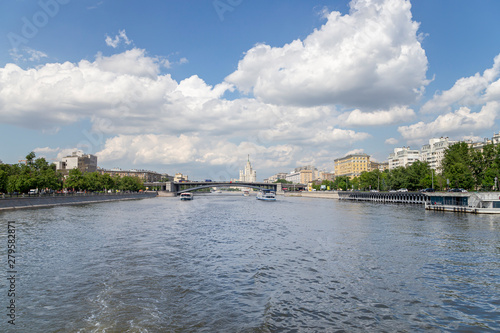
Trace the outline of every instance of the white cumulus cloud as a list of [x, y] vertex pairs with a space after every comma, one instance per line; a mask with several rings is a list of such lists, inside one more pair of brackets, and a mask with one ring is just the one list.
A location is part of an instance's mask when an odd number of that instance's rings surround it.
[[455, 111], [438, 116], [433, 122], [427, 123], [421, 121], [415, 124], [408, 126], [402, 126], [398, 128], [399, 133], [406, 139], [411, 140], [415, 140], [429, 138], [437, 136], [456, 134], [477, 130], [486, 129], [493, 127], [500, 111], [500, 103], [496, 102], [489, 102], [481, 108], [480, 112], [472, 112], [468, 107], [462, 107]]
[[398, 105], [405, 105], [414, 102], [421, 94], [428, 81], [425, 76], [428, 64], [426, 56], [419, 41], [417, 31], [420, 25], [412, 20], [410, 1], [404, 0], [352, 0], [350, 13], [346, 16], [334, 11], [327, 16], [328, 20], [321, 28], [316, 30], [303, 40], [296, 40], [281, 47], [272, 47], [261, 43], [248, 51], [239, 63], [237, 70], [225, 79], [245, 93], [252, 93], [259, 99], [268, 103], [280, 104], [309, 105], [342, 104], [347, 106], [376, 108], [388, 108]]
[[370, 112], [363, 112], [358, 109], [354, 110], [347, 114], [345, 124], [352, 126], [369, 126], [388, 125], [395, 124], [408, 121], [413, 119], [416, 117], [415, 112], [411, 109], [407, 107], [394, 107], [389, 110], [382, 110]]
[[490, 68], [485, 70], [483, 74], [477, 73], [473, 76], [469, 77], [461, 78], [448, 90], [435, 94], [433, 98], [422, 106], [420, 110], [423, 113], [439, 113], [450, 112], [455, 106], [470, 106], [481, 105], [489, 101], [500, 101], [500, 82], [499, 78], [500, 72], [500, 55], [497, 55], [494, 60], [494, 65]]

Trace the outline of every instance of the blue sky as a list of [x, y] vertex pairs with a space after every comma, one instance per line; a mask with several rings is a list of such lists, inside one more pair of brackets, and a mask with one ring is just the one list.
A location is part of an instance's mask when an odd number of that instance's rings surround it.
[[0, 3], [0, 161], [13, 164], [32, 151], [53, 161], [77, 148], [98, 155], [99, 166], [144, 169], [170, 173], [182, 172], [194, 179], [228, 179], [237, 177], [249, 153], [259, 180], [304, 164], [314, 164], [321, 170], [333, 171], [333, 160], [353, 152], [363, 152], [382, 162], [394, 148], [404, 146], [419, 148], [432, 137], [447, 136], [456, 140], [481, 140], [499, 131], [500, 97], [500, 2], [493, 0], [470, 1], [458, 0], [357, 0], [353, 1], [237, 0], [170, 1], [19, 0]]

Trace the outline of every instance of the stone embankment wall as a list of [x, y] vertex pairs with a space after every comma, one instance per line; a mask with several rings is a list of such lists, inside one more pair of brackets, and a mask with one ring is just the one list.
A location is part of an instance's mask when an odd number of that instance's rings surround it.
[[384, 203], [393, 203], [416, 204], [425, 204], [425, 202], [429, 201], [429, 197], [423, 193], [415, 192], [339, 192], [340, 200], [367, 201], [377, 202]]
[[157, 192], [143, 192], [141, 193], [95, 194], [86, 193], [88, 194], [66, 195], [58, 195], [54, 196], [50, 195], [44, 196], [19, 197], [11, 198], [2, 198], [0, 195], [0, 211], [5, 210], [49, 207], [63, 205], [70, 205], [94, 203], [99, 203], [108, 201], [131, 200], [143, 199], [148, 198], [152, 198], [157, 196]]
[[310, 192], [285, 192], [285, 196], [293, 196], [304, 197], [315, 198], [334, 199], [339, 199], [339, 197], [338, 192], [334, 191], [323, 191], [325, 192], [319, 191], [314, 191]]

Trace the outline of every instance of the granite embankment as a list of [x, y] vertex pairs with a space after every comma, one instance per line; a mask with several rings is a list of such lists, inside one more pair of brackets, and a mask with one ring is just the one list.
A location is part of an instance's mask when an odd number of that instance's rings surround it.
[[128, 193], [106, 194], [98, 194], [86, 193], [70, 195], [53, 195], [39, 196], [23, 197], [3, 198], [0, 195], [0, 211], [5, 210], [48, 207], [64, 205], [74, 205], [81, 204], [98, 203], [110, 201], [129, 200], [134, 200], [157, 197], [157, 192], [142, 192], [140, 193]]
[[339, 199], [339, 196], [337, 191], [314, 191], [310, 192], [285, 192], [285, 196], [295, 196], [304, 197], [314, 198], [335, 199]]

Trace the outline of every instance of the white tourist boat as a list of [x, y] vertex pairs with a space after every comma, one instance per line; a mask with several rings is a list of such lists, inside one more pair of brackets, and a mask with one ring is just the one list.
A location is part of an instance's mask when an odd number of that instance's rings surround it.
[[430, 198], [425, 204], [425, 210], [459, 212], [479, 214], [500, 214], [500, 192], [469, 192], [461, 193], [449, 192], [441, 193], [435, 192], [437, 193], [425, 193]]
[[243, 192], [243, 196], [249, 196], [250, 194], [251, 193], [247, 190], [244, 190]]
[[193, 200], [193, 193], [187, 192], [185, 192], [180, 194], [180, 199], [184, 201], [187, 200]]
[[262, 189], [257, 195], [257, 200], [270, 201], [276, 201], [276, 196], [275, 192], [269, 189]]

